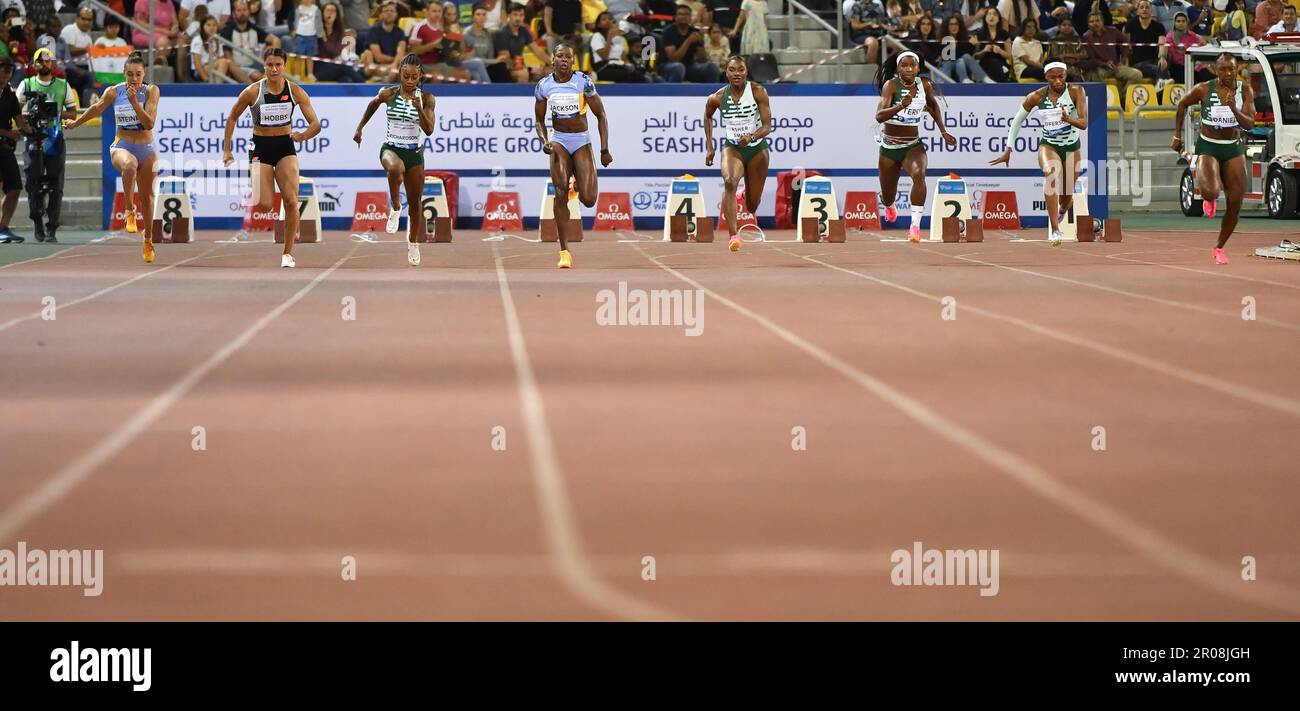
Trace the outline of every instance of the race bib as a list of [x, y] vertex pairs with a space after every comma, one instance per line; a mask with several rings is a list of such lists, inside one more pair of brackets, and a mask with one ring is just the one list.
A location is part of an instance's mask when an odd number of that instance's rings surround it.
[[906, 106], [897, 116], [901, 121], [908, 123], [919, 123], [926, 107], [926, 102], [920, 91], [916, 91], [905, 98]]
[[564, 118], [577, 116], [580, 112], [580, 94], [576, 93], [553, 93], [548, 96], [547, 101], [548, 109], [553, 115]]
[[260, 110], [261, 123], [264, 125], [284, 125], [289, 123], [292, 110], [293, 104], [288, 102], [279, 102], [277, 103], [266, 103], [261, 105]]
[[115, 107], [115, 119], [118, 126], [127, 128], [127, 130], [132, 130], [130, 127], [142, 125], [133, 107], [128, 104], [127, 105]]
[[756, 130], [757, 116], [746, 116], [744, 117], [734, 117], [725, 119], [725, 127], [728, 139], [734, 142], [738, 140], [743, 136], [753, 133]]
[[392, 145], [400, 147], [414, 147], [419, 141], [419, 125], [407, 122], [389, 122], [387, 125], [386, 142]]
[[1230, 106], [1211, 106], [1208, 124], [1213, 127], [1222, 128], [1231, 128], [1237, 126], [1237, 120]]
[[1059, 108], [1045, 109], [1040, 110], [1040, 119], [1043, 125], [1043, 134], [1049, 136], [1054, 136], [1066, 133], [1071, 128], [1063, 119], [1063, 109]]

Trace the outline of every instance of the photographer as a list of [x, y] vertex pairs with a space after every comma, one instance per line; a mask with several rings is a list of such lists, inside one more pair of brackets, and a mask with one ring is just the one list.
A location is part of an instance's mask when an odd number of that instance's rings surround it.
[[6, 57], [0, 60], [0, 177], [3, 181], [4, 199], [0, 214], [0, 243], [21, 243], [25, 239], [10, 231], [9, 224], [18, 202], [22, 186], [21, 175], [15, 155], [17, 143], [25, 126], [19, 100], [9, 83], [14, 73], [14, 62]]
[[[27, 135], [27, 186], [30, 211], [37, 242], [56, 242], [55, 233], [59, 225], [63, 189], [65, 158], [65, 142], [61, 124], [61, 118], [75, 118], [76, 110], [66, 81], [54, 76], [52, 56], [47, 48], [40, 48], [34, 53], [33, 60], [37, 68], [37, 76], [25, 78], [16, 92], [29, 128]], [[48, 223], [45, 222], [46, 214], [45, 195], [48, 191], [49, 197]]]

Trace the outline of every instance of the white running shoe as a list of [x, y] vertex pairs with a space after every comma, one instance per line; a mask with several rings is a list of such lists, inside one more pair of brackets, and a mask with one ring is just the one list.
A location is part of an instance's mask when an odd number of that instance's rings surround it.
[[419, 266], [421, 262], [421, 257], [418, 243], [408, 242], [408, 263], [412, 266]]
[[398, 231], [401, 214], [400, 209], [390, 209], [387, 219], [386, 228], [386, 232], [389, 234], [393, 234]]
[[281, 267], [284, 268], [294, 268], [296, 265], [294, 258], [289, 254], [282, 254]]
[[1051, 234], [1049, 238], [1049, 244], [1054, 247], [1062, 245], [1063, 239], [1063, 233], [1059, 230], [1054, 230]]

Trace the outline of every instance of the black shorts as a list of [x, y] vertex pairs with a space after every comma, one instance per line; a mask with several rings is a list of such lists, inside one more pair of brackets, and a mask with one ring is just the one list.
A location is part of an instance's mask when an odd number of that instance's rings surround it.
[[286, 157], [296, 155], [296, 146], [290, 135], [274, 136], [263, 136], [253, 135], [253, 149], [249, 152], [250, 162], [260, 160], [261, 164], [274, 168], [280, 160]]
[[22, 189], [22, 185], [21, 172], [15, 154], [12, 150], [6, 150], [0, 149], [0, 179], [2, 179], [4, 192], [9, 192]]

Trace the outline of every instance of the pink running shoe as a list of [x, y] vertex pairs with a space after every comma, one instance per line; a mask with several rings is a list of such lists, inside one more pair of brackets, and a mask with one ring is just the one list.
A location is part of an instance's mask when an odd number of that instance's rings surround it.
[[730, 239], [728, 245], [729, 251], [736, 252], [740, 251], [742, 245], [742, 241], [738, 235], [733, 235]]
[[1213, 255], [1216, 263], [1218, 264], [1225, 265], [1229, 263], [1229, 261], [1224, 249], [1216, 247], [1213, 251]]
[[1217, 206], [1217, 201], [1203, 200], [1203, 212], [1206, 218], [1215, 218]]
[[908, 241], [912, 243], [919, 243], [921, 240], [921, 233], [919, 225], [913, 225], [909, 228], [908, 235]]
[[886, 222], [895, 222], [897, 218], [897, 213], [896, 208], [892, 205], [890, 205], [885, 208], [884, 214], [884, 218]]

